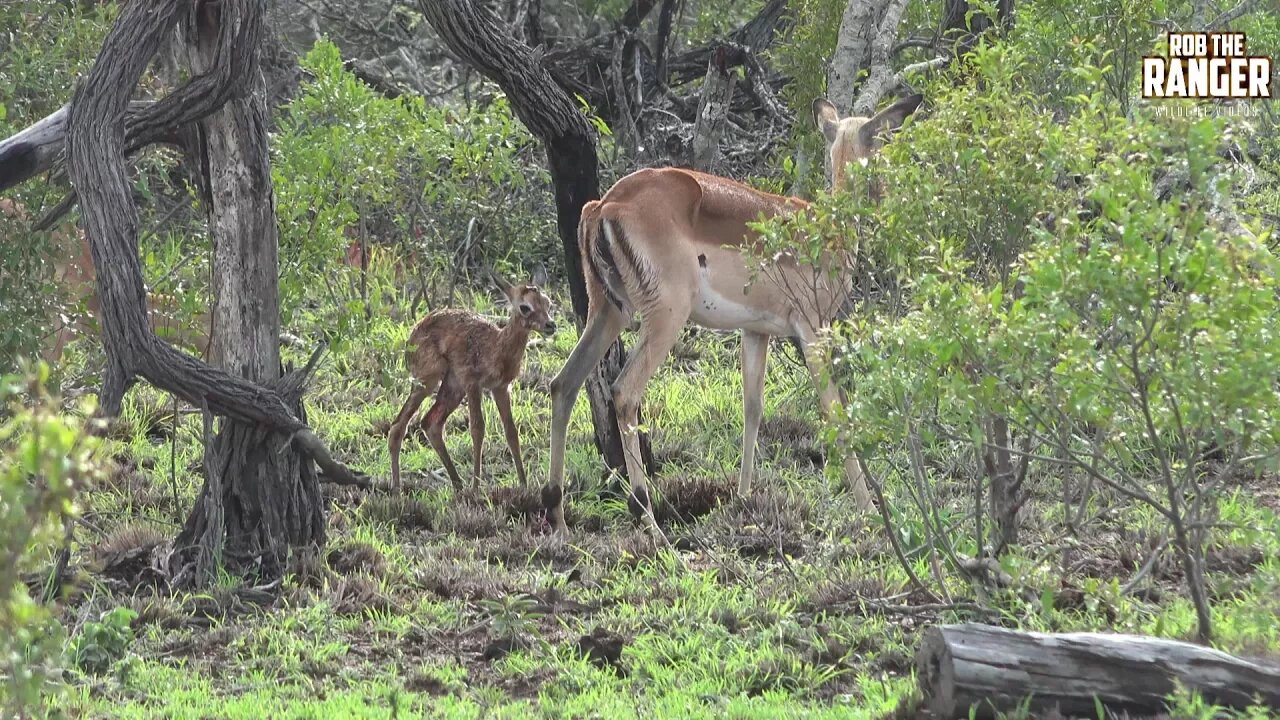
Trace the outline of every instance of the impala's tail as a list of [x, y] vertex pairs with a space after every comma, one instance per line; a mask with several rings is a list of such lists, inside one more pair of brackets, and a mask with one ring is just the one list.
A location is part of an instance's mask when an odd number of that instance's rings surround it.
[[579, 230], [580, 251], [584, 264], [584, 271], [591, 307], [596, 307], [597, 303], [607, 300], [625, 314], [630, 315], [630, 304], [622, 276], [616, 261], [613, 249], [613, 239], [618, 235], [615, 222], [604, 217], [601, 211], [603, 207], [601, 201], [590, 201], [583, 206]]

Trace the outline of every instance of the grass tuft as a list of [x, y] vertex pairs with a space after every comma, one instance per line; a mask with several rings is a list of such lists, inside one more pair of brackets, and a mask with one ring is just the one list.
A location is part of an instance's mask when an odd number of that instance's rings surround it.
[[407, 494], [399, 495], [369, 494], [360, 506], [357, 516], [362, 522], [389, 525], [405, 530], [421, 530], [430, 531], [436, 528], [436, 510], [422, 498]]
[[439, 529], [442, 532], [452, 532], [464, 539], [480, 539], [493, 537], [498, 533], [499, 521], [492, 508], [472, 501], [463, 500], [454, 503], [442, 516]]
[[732, 496], [736, 489], [736, 482], [727, 479], [713, 480], [703, 476], [692, 476], [683, 475], [663, 480], [661, 498], [654, 510], [656, 519], [660, 525], [670, 526], [676, 523], [689, 524], [708, 515]]
[[330, 552], [327, 559], [330, 567], [338, 574], [349, 577], [358, 574], [377, 579], [385, 579], [387, 572], [387, 561], [382, 552], [368, 542], [355, 540], [344, 543]]

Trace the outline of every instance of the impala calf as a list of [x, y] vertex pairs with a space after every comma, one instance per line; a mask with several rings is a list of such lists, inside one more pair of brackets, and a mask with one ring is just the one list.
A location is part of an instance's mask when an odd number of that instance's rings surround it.
[[392, 489], [400, 492], [400, 451], [409, 422], [426, 397], [434, 392], [435, 401], [422, 420], [431, 445], [444, 465], [455, 489], [461, 489], [462, 482], [443, 441], [443, 428], [448, 417], [465, 398], [468, 404], [470, 429], [473, 445], [473, 485], [478, 485], [481, 473], [481, 456], [484, 428], [481, 398], [486, 391], [492, 396], [502, 422], [507, 443], [512, 453], [520, 483], [527, 484], [519, 446], [518, 433], [511, 414], [509, 386], [519, 374], [530, 331], [550, 335], [555, 331], [550, 302], [540, 289], [545, 283], [545, 271], [540, 268], [530, 284], [512, 285], [494, 273], [491, 277], [508, 299], [511, 310], [510, 321], [502, 328], [468, 311], [453, 309], [438, 310], [426, 316], [412, 329], [405, 361], [415, 382], [409, 396], [390, 428], [388, 440], [391, 459]]
[[[824, 309], [840, 307], [853, 290], [849, 278], [835, 279], [822, 269], [802, 264], [785, 254], [776, 258], [772, 267], [753, 278], [741, 250], [759, 237], [747, 224], [760, 218], [806, 210], [805, 201], [763, 192], [729, 179], [683, 169], [641, 169], [619, 180], [600, 200], [585, 204], [578, 230], [589, 300], [588, 319], [580, 338], [563, 368], [551, 383], [552, 413], [549, 483], [544, 495], [556, 531], [564, 533], [563, 489], [565, 438], [570, 414], [580, 388], [634, 313], [640, 316], [638, 341], [612, 388], [623, 441], [627, 473], [632, 482], [632, 511], [653, 520], [636, 428], [638, 408], [647, 383], [669, 353], [684, 326], [690, 321], [710, 329], [741, 330], [744, 418], [739, 493], [747, 492], [752, 481], [756, 440], [763, 413], [763, 384], [770, 337], [794, 339], [804, 350], [825, 418], [839, 398], [833, 383], [823, 379], [815, 352], [819, 335], [830, 320]], [[872, 117], [840, 118], [831, 104], [821, 98], [813, 103], [814, 121], [827, 140], [830, 183], [843, 183], [845, 163], [868, 158], [880, 147], [880, 132], [898, 127], [919, 105], [923, 97], [917, 95], [901, 100]], [[860, 506], [868, 509], [872, 502], [856, 458], [846, 460], [846, 480]], [[849, 262], [847, 255], [827, 258], [829, 262]], [[803, 299], [790, 288], [806, 288]]]

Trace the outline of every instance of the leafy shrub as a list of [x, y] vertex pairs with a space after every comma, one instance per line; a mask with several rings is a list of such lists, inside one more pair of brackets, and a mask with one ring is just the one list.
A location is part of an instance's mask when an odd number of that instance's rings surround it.
[[75, 665], [84, 672], [97, 675], [107, 672], [115, 663], [123, 658], [133, 640], [133, 631], [130, 623], [137, 617], [137, 612], [127, 607], [117, 607], [102, 614], [99, 621], [86, 623], [79, 634], [73, 640], [70, 647], [70, 656]]
[[[532, 138], [514, 118], [504, 99], [495, 99], [487, 108], [461, 110], [431, 107], [420, 97], [388, 99], [376, 93], [346, 70], [334, 44], [322, 40], [300, 62], [312, 78], [281, 112], [280, 132], [273, 140], [273, 171], [281, 233], [281, 283], [284, 323], [289, 325], [306, 302], [324, 307], [318, 320], [341, 336], [350, 333], [361, 303], [354, 276], [360, 269], [340, 263], [348, 245], [363, 237], [399, 247], [383, 257], [414, 262], [413, 273], [424, 283], [433, 273], [446, 271], [479, 248], [494, 262], [511, 254], [527, 258], [557, 256], [546, 244], [554, 235], [554, 214], [541, 210], [547, 178], [539, 163], [527, 156], [534, 147]], [[382, 292], [393, 288], [377, 287], [369, 301], [380, 306]], [[462, 247], [469, 236], [473, 247]]]
[[[1085, 0], [1068, 4], [1051, 0], [1035, 0], [1019, 6], [1014, 41], [1038, 62], [1023, 69], [1031, 86], [1044, 96], [1062, 99], [1101, 88], [1122, 116], [1128, 116], [1140, 91], [1141, 57], [1163, 52], [1165, 46], [1163, 36], [1158, 38], [1154, 20], [1158, 17], [1167, 18], [1171, 8], [1157, 8], [1166, 3], [1149, 0]], [[1101, 70], [1097, 78], [1078, 72], [1081, 67], [1095, 67]]]
[[[1105, 68], [1084, 64], [1070, 70], [1094, 91], [1070, 98], [1059, 122], [1029, 91], [1025, 50], [1015, 45], [978, 47], [957, 70], [970, 78], [938, 96], [927, 121], [911, 123], [865, 168], [854, 165], [851, 191], [820, 195], [810, 215], [764, 223], [764, 258], [789, 246], [804, 260], [832, 250], [856, 251], [862, 304], [833, 334], [834, 374], [847, 393], [846, 418], [836, 427], [893, 496], [911, 498], [936, 551], [961, 571], [965, 554], [1003, 548], [1014, 536], [1018, 509], [1031, 498], [1023, 484], [1033, 459], [1060, 479], [1069, 496], [1085, 499], [1093, 486], [1148, 505], [1164, 518], [1207, 639], [1211, 623], [1203, 581], [1204, 537], [1223, 478], [1271, 459], [1280, 445], [1276, 263], [1267, 232], [1248, 233], [1221, 221], [1237, 177], [1217, 151], [1229, 128], [1222, 119], [1127, 118], [1108, 94]], [[965, 458], [974, 470], [967, 507], [939, 507], [938, 452]], [[959, 541], [952, 512], [972, 508], [973, 537]], [[998, 531], [987, 545], [986, 493]]]
[[[61, 657], [63, 630], [47, 608], [32, 598], [22, 576], [38, 567], [47, 568], [52, 549], [61, 543], [65, 525], [76, 515], [75, 498], [79, 487], [102, 472], [97, 439], [86, 433], [78, 417], [61, 413], [60, 404], [44, 390], [49, 371], [42, 365], [25, 375], [0, 378], [0, 399], [5, 417], [0, 427], [0, 675], [6, 690], [3, 708], [7, 717], [43, 707], [55, 707], [57, 667]], [[80, 409], [87, 415], [92, 405]]]

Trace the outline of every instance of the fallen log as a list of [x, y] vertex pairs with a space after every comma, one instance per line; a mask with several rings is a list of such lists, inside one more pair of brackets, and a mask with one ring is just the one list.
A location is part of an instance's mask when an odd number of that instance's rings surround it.
[[929, 711], [934, 718], [990, 718], [1015, 709], [1030, 697], [1028, 710], [1034, 715], [1056, 711], [1067, 716], [1097, 716], [1097, 702], [1112, 712], [1123, 711], [1138, 714], [1160, 714], [1177, 685], [1200, 692], [1207, 702], [1238, 709], [1259, 703], [1280, 710], [1280, 667], [1257, 664], [1213, 649], [1184, 642], [1129, 635], [1094, 633], [1045, 634], [1017, 631], [975, 623], [935, 626], [927, 630], [916, 655], [917, 675]]

